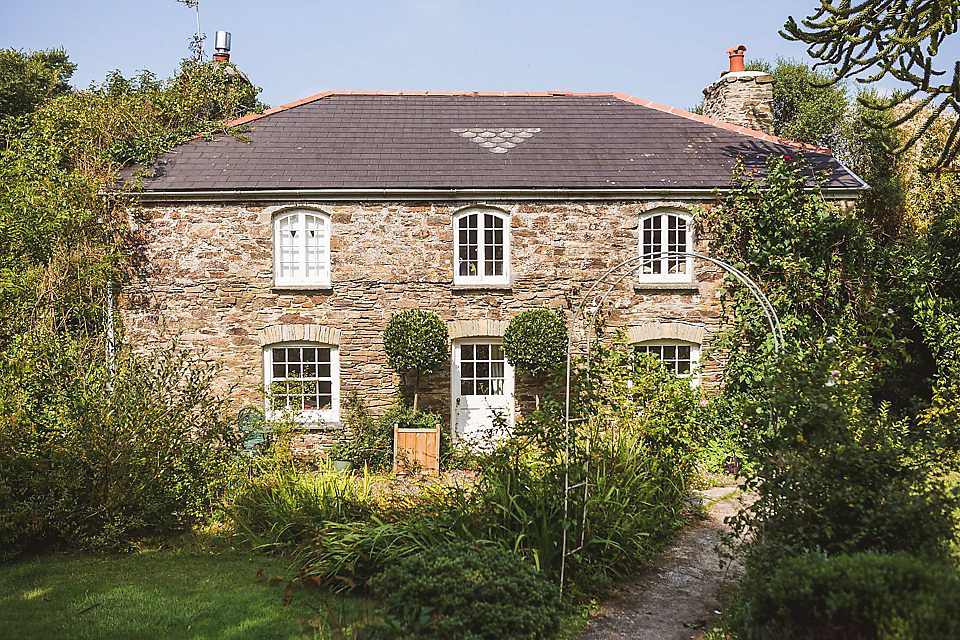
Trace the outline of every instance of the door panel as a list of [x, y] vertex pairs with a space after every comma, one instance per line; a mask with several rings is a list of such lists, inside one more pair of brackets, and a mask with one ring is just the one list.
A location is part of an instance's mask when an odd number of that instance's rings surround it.
[[[504, 356], [501, 341], [493, 339], [468, 339], [454, 343], [452, 363], [452, 417], [456, 439], [471, 443], [482, 444], [500, 435], [499, 431], [512, 426], [513, 416], [514, 372]], [[495, 419], [499, 415], [503, 420]]]

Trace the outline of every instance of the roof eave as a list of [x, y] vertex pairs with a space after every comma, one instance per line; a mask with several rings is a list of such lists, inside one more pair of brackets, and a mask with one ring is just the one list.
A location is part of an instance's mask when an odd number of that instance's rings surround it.
[[[599, 201], [700, 200], [705, 201], [716, 200], [718, 195], [730, 192], [730, 187], [719, 188], [633, 189], [559, 189], [555, 188], [493, 189], [467, 188], [374, 189], [368, 188], [352, 189], [177, 190], [136, 192], [132, 194], [144, 203], [159, 203], [260, 202], [349, 201], [473, 201], [481, 200], [538, 201], [589, 200]], [[834, 200], [856, 199], [867, 187], [862, 186], [851, 188], [823, 188], [824, 197]]]

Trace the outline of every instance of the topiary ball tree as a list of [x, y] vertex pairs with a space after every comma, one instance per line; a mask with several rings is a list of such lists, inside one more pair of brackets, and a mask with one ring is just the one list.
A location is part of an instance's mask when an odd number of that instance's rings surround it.
[[[516, 368], [529, 374], [539, 381], [548, 375], [557, 373], [565, 364], [567, 355], [568, 335], [566, 320], [563, 313], [544, 308], [522, 312], [512, 319], [504, 333], [503, 346], [505, 355], [509, 363]], [[536, 402], [539, 408], [540, 398], [537, 393]]]
[[420, 310], [407, 310], [396, 313], [389, 319], [384, 334], [384, 346], [390, 366], [402, 375], [414, 374], [414, 394], [413, 409], [417, 412], [421, 376], [437, 371], [444, 363], [448, 355], [448, 332], [446, 324], [434, 313]]

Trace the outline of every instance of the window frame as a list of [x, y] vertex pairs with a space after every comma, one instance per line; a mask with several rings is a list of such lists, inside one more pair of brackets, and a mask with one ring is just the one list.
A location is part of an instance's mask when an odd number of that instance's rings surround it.
[[298, 347], [325, 348], [330, 348], [330, 357], [331, 405], [329, 409], [318, 409], [300, 410], [293, 413], [292, 417], [296, 422], [308, 424], [331, 423], [340, 423], [340, 362], [339, 345], [334, 344], [306, 341], [283, 341], [262, 346], [263, 380], [265, 393], [264, 400], [265, 416], [271, 420], [280, 420], [288, 418], [290, 414], [286, 408], [276, 409], [271, 406], [270, 389], [273, 382], [273, 349]]
[[665, 346], [686, 346], [690, 347], [690, 371], [688, 374], [674, 373], [679, 378], [688, 379], [693, 386], [699, 386], [700, 380], [700, 361], [702, 346], [697, 343], [684, 340], [668, 338], [655, 338], [634, 343], [631, 345], [635, 350], [640, 347]]
[[[452, 219], [453, 243], [452, 265], [453, 275], [453, 282], [455, 286], [509, 286], [511, 282], [511, 215], [499, 209], [487, 207], [469, 207], [456, 212]], [[485, 275], [481, 273], [474, 275], [460, 275], [460, 252], [461, 246], [459, 233], [461, 220], [473, 214], [478, 215], [478, 246], [483, 250], [478, 252], [478, 263], [481, 267], [482, 273], [484, 263], [493, 257], [491, 253], [495, 245], [488, 245], [485, 241], [485, 215], [491, 215], [503, 222], [503, 273], [499, 275]]]
[[[298, 207], [283, 210], [274, 214], [272, 221], [273, 265], [273, 286], [282, 288], [311, 287], [329, 287], [331, 283], [332, 261], [331, 249], [332, 225], [332, 217], [327, 213], [317, 209]], [[299, 267], [299, 271], [302, 275], [295, 277], [283, 277], [281, 266], [281, 250], [282, 240], [280, 228], [282, 222], [293, 216], [298, 216], [298, 229], [301, 233]], [[306, 231], [306, 216], [314, 216], [323, 222], [325, 232], [322, 246], [324, 257], [322, 264], [323, 269], [321, 276], [310, 278], [305, 275], [307, 270]]]
[[669, 249], [669, 220], [671, 216], [684, 220], [686, 227], [686, 242], [683, 251], [688, 253], [693, 251], [694, 241], [694, 223], [693, 216], [684, 210], [671, 208], [653, 210], [640, 215], [638, 226], [638, 254], [640, 261], [638, 268], [638, 283], [694, 283], [694, 262], [692, 257], [688, 256], [682, 259], [686, 265], [683, 273], [673, 274], [669, 273], [669, 258], [663, 257], [659, 258], [661, 273], [644, 273], [644, 267], [652, 266], [655, 262], [644, 263], [644, 222], [660, 217], [661, 221], [660, 233], [661, 237], [659, 252], [666, 253]]

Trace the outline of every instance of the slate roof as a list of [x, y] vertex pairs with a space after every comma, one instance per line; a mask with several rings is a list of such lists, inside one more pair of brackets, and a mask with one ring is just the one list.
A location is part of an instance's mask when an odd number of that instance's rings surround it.
[[[166, 153], [154, 166], [155, 177], [143, 180], [145, 193], [222, 190], [349, 189], [565, 189], [575, 190], [654, 189], [710, 189], [727, 186], [737, 159], [761, 171], [768, 154], [798, 155], [798, 144], [621, 94], [584, 94], [552, 93], [522, 94], [390, 93], [330, 92], [232, 122], [244, 126], [243, 140], [225, 134], [210, 140], [196, 138]], [[828, 189], [858, 189], [865, 185], [837, 161], [828, 150], [805, 146], [803, 154], [812, 168], [825, 174]]]

